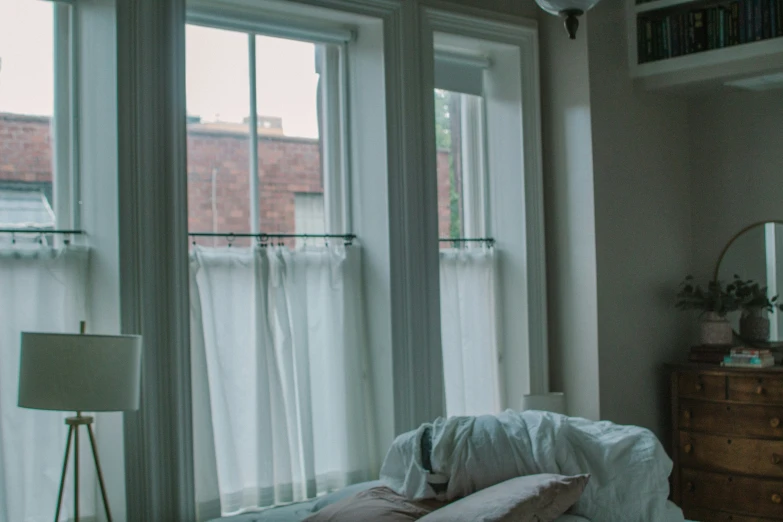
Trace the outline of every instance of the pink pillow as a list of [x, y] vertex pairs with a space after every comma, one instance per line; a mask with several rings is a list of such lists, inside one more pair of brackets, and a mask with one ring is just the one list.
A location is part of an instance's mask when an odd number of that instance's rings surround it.
[[432, 512], [446, 503], [434, 500], [410, 501], [386, 487], [376, 487], [359, 493], [334, 504], [329, 505], [307, 518], [304, 522], [408, 522], [417, 520]]
[[567, 476], [548, 474], [543, 474], [514, 478], [479, 491], [441, 508], [422, 518], [420, 522], [550, 522], [563, 514], [578, 501], [589, 480], [589, 475]]

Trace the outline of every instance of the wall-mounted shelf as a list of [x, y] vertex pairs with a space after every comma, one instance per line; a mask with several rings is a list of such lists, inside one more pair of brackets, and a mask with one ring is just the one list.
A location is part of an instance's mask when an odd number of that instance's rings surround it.
[[680, 0], [657, 0], [638, 4], [632, 4], [634, 9], [637, 14], [652, 11], [660, 10], [693, 2]]
[[638, 4], [633, 0], [627, 0], [628, 44], [631, 76], [648, 89], [685, 86], [721, 85], [726, 81], [738, 78], [762, 75], [783, 70], [783, 0], [655, 0]]

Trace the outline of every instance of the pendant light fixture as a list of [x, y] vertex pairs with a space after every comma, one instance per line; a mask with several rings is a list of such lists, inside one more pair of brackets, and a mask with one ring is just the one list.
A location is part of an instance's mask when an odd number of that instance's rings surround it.
[[536, 3], [545, 11], [551, 14], [560, 16], [564, 18], [565, 27], [570, 39], [575, 39], [579, 23], [578, 17], [582, 15], [597, 4], [599, 0], [536, 0]]

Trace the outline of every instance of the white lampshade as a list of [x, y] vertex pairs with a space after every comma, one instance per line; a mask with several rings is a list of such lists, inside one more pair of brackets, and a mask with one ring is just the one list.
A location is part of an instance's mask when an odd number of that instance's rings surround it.
[[554, 393], [524, 395], [522, 401], [522, 411], [531, 410], [547, 411], [566, 415], [566, 409], [565, 394], [561, 392], [552, 392]]
[[22, 338], [18, 406], [26, 408], [63, 411], [116, 411], [135, 410], [139, 407], [141, 336], [110, 336], [96, 335], [29, 333], [24, 332]]

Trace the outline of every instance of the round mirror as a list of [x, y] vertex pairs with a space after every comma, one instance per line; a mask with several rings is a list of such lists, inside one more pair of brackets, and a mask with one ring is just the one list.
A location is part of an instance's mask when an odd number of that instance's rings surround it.
[[748, 343], [775, 343], [783, 341], [783, 312], [778, 308], [783, 298], [776, 297], [783, 291], [783, 222], [767, 222], [755, 224], [746, 228], [734, 237], [725, 248], [720, 257], [714, 278], [726, 284], [732, 284], [741, 304], [740, 313], [730, 314], [730, 319], [735, 332], [739, 338]]

